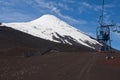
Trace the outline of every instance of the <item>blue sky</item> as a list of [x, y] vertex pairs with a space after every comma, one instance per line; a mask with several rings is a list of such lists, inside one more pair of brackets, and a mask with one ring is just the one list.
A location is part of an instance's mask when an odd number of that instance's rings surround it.
[[[38, 18], [43, 15], [46, 14], [52, 14], [63, 20], [69, 24], [84, 32], [85, 32], [94, 37], [96, 36], [96, 27], [99, 26], [98, 21], [98, 19], [101, 13], [101, 8], [102, 0], [0, 0], [0, 22], [15, 22], [30, 21], [34, 19]], [[119, 17], [120, 11], [120, 0], [105, 0], [105, 11], [104, 16], [105, 14], [105, 20], [104, 18], [105, 23], [110, 23], [112, 19], [116, 25], [120, 25], [120, 15]], [[112, 46], [115, 48], [120, 50], [120, 34], [116, 33], [112, 33], [111, 35], [112, 41]]]

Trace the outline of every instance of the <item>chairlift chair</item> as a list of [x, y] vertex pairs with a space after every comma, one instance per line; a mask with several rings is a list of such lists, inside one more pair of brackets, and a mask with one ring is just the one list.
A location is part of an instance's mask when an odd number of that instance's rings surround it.
[[112, 31], [115, 32], [117, 32], [117, 27], [114, 27]]
[[117, 31], [117, 33], [120, 33], [120, 26], [118, 26]]

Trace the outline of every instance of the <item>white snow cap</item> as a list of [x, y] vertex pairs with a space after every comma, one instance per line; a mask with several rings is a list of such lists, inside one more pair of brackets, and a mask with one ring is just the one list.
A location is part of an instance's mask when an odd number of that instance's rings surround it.
[[[73, 45], [73, 43], [64, 37], [68, 36], [70, 37], [68, 38], [79, 44], [81, 44], [88, 47], [95, 49], [95, 47], [90, 45], [94, 45], [97, 44], [102, 45], [94, 39], [93, 39], [89, 36], [75, 28], [71, 26], [65, 22], [59, 19], [53, 15], [47, 14], [48, 15], [43, 15], [43, 16], [35, 20], [29, 22], [15, 23], [4, 23], [2, 24], [8, 27], [11, 27], [12, 28], [23, 32], [31, 35], [34, 36], [44, 39], [59, 43], [61, 43]], [[53, 36], [56, 38], [57, 38], [57, 39], [54, 39]], [[56, 40], [58, 39], [59, 39], [60, 40]], [[64, 38], [66, 39], [63, 39]]]

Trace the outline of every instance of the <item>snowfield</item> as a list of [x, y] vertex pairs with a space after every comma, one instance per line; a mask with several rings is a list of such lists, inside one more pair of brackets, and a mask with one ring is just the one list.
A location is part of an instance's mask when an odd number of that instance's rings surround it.
[[59, 43], [67, 44], [72, 45], [81, 44], [88, 47], [95, 49], [95, 47], [91, 45], [101, 45], [100, 43], [86, 34], [75, 28], [71, 26], [65, 22], [59, 19], [53, 15], [46, 14], [48, 15], [43, 15], [43, 16], [35, 20], [29, 22], [13, 23], [3, 23], [2, 25], [18, 30], [31, 35], [37, 37], [48, 40]]

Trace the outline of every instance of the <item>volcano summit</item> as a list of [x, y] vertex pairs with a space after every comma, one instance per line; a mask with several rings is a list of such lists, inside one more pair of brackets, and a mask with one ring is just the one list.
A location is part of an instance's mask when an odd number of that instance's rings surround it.
[[[53, 15], [47, 14], [48, 15], [43, 15], [43, 16], [35, 20], [28, 22], [12, 23], [2, 23], [1, 29], [3, 25], [4, 27], [8, 28], [13, 29], [26, 34], [30, 35], [34, 37], [36, 37], [40, 39], [45, 40], [56, 43], [61, 44], [59, 43], [64, 44], [66, 44], [72, 46], [78, 46], [76, 47], [82, 46], [93, 49], [97, 49], [101, 44], [98, 42], [96, 40], [85, 33], [71, 26], [65, 22], [61, 20]], [[13, 36], [16, 35], [18, 34], [13, 34]], [[20, 39], [19, 36], [18, 38]], [[35, 42], [30, 42], [33, 43]], [[23, 37], [22, 39], [24, 39]], [[29, 42], [29, 39], [28, 40]]]

